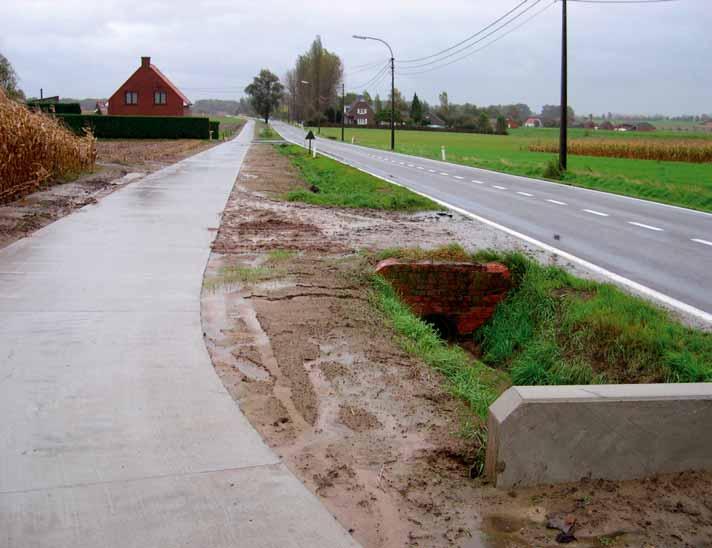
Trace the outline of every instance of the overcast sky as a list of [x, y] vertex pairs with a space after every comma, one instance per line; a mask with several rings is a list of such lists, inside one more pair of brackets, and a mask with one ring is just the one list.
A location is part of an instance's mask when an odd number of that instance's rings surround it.
[[[204, 98], [239, 98], [244, 87], [263, 66], [282, 76], [318, 33], [327, 48], [341, 56], [347, 71], [347, 89], [365, 82], [378, 72], [378, 67], [352, 74], [355, 66], [387, 59], [387, 49], [379, 43], [354, 40], [350, 35], [358, 33], [384, 37], [392, 44], [397, 59], [412, 59], [430, 55], [467, 37], [518, 4], [522, 0], [362, 0], [335, 2], [331, 0], [212, 0], [208, 1], [102, 0], [65, 0], [59, 1], [7, 0], [0, 2], [0, 51], [13, 63], [27, 95], [38, 95], [41, 86], [46, 94], [67, 97], [108, 97], [138, 67], [140, 55], [146, 55], [193, 100]], [[612, 112], [677, 114], [712, 112], [712, 0], [681, 0], [677, 2], [642, 5], [569, 4], [570, 103], [579, 114]], [[401, 64], [396, 86], [410, 99], [414, 91], [433, 104], [444, 89], [452, 102], [470, 102], [478, 105], [525, 102], [535, 109], [559, 102], [560, 38], [561, 3], [557, 4], [488, 48], [450, 66], [422, 74], [404, 76], [406, 64]], [[385, 78], [368, 91], [386, 96], [389, 84]], [[552, 1], [543, 0], [528, 14], [533, 14]]]

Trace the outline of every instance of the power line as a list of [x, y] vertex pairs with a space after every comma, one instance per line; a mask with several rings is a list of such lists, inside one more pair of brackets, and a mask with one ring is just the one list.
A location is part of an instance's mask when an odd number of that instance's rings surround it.
[[535, 0], [535, 2], [513, 17], [498, 27], [483, 36], [477, 40], [439, 59], [408, 67], [403, 67], [407, 70], [431, 66], [464, 52], [487, 39], [514, 22], [539, 4], [542, 0]]
[[569, 2], [579, 3], [602, 4], [646, 4], [663, 3], [676, 2], [680, 0], [566, 0]]
[[373, 77], [363, 84], [355, 86], [349, 86], [353, 89], [366, 89], [370, 85], [372, 85], [374, 81], [386, 74], [390, 67], [390, 61], [381, 67], [381, 68]]
[[414, 63], [427, 60], [439, 56], [452, 50], [466, 43], [475, 38], [513, 13], [529, 1], [530, 0], [523, 0], [523, 1], [499, 18], [487, 26], [482, 29], [450, 47], [431, 55], [419, 58], [404, 60], [397, 60], [398, 63]]

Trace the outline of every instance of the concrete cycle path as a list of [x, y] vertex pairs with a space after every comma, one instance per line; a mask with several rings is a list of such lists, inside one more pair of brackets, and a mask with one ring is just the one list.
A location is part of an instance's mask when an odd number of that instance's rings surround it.
[[115, 548], [354, 547], [354, 541], [305, 487], [290, 473], [249, 424], [215, 374], [202, 337], [199, 303], [203, 274], [220, 216], [251, 140], [254, 126], [250, 121], [237, 138], [150, 175], [0, 251], [0, 534], [0, 548]]

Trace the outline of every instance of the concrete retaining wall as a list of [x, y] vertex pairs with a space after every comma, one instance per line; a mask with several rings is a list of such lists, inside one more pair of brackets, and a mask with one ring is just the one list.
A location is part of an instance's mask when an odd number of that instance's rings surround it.
[[577, 481], [585, 477], [615, 480], [640, 478], [660, 473], [671, 473], [689, 470], [712, 470], [712, 383], [688, 384], [616, 385], [538, 387], [511, 387], [490, 407], [486, 473], [498, 488]]

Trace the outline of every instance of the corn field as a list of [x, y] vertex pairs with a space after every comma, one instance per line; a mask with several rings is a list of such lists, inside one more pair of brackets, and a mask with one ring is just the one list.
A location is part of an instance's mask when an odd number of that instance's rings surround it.
[[[576, 155], [621, 158], [649, 160], [700, 163], [712, 162], [712, 141], [704, 140], [620, 140], [585, 139], [569, 141], [569, 153]], [[529, 144], [529, 150], [533, 152], [540, 152], [557, 153], [559, 149], [558, 141], [548, 141]]]
[[95, 139], [89, 134], [83, 137], [77, 137], [52, 116], [46, 114], [31, 112], [26, 106], [11, 100], [0, 89], [0, 204], [38, 190], [41, 184], [55, 178], [79, 173], [93, 167], [96, 159]]

